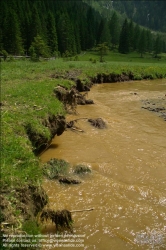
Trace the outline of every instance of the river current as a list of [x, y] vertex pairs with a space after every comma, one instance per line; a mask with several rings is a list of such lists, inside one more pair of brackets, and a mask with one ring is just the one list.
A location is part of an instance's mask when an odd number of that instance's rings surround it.
[[[49, 197], [51, 209], [58, 210], [66, 209], [69, 210], [94, 208], [94, 211], [86, 211], [72, 214], [74, 221], [74, 233], [77, 235], [84, 235], [84, 247], [52, 248], [55, 249], [101, 250], [160, 249], [166, 249], [166, 122], [155, 113], [142, 108], [142, 101], [150, 99], [157, 100], [166, 98], [166, 79], [161, 80], [145, 81], [140, 81], [94, 85], [88, 95], [88, 99], [92, 99], [95, 104], [91, 105], [78, 106], [76, 115], [67, 115], [68, 121], [80, 118], [102, 118], [106, 123], [107, 129], [99, 129], [94, 127], [84, 119], [78, 120], [77, 125], [83, 132], [69, 130], [65, 131], [62, 135], [54, 138], [49, 149], [41, 155], [41, 161], [46, 162], [52, 158], [64, 159], [73, 165], [80, 164], [88, 165], [93, 172], [81, 178], [82, 183], [78, 185], [63, 185], [54, 180], [45, 180], [43, 185]], [[46, 227], [43, 232], [55, 234], [55, 225], [49, 223]]]

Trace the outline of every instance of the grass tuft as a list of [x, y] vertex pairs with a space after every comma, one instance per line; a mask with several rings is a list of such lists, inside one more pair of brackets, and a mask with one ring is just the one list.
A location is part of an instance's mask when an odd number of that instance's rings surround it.
[[80, 174], [91, 173], [91, 170], [88, 166], [80, 164], [78, 166], [77, 164], [74, 170], [75, 175], [76, 174]]
[[60, 159], [52, 158], [54, 159], [52, 159], [45, 164], [43, 168], [43, 173], [50, 179], [56, 179], [67, 174], [69, 166], [70, 166], [70, 164], [64, 160]]

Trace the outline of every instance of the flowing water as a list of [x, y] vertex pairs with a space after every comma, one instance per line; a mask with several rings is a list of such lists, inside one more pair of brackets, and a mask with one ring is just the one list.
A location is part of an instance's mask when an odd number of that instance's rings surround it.
[[[54, 180], [45, 180], [44, 186], [49, 196], [51, 209], [65, 209], [69, 210], [94, 208], [94, 211], [86, 211], [72, 214], [74, 221], [74, 230], [76, 235], [84, 235], [84, 247], [65, 248], [67, 249], [107, 250], [152, 249], [166, 249], [166, 124], [164, 120], [153, 112], [141, 108], [142, 104], [142, 100], [153, 99], [164, 99], [166, 92], [166, 80], [159, 80], [155, 81], [139, 81], [122, 83], [104, 84], [94, 85], [88, 94], [88, 98], [94, 100], [95, 105], [78, 106], [77, 111], [78, 115], [68, 115], [67, 120], [71, 120], [81, 118], [96, 118], [101, 117], [107, 124], [107, 129], [98, 129], [90, 125], [86, 119], [78, 120], [77, 126], [85, 132], [67, 130], [60, 137], [55, 137], [49, 149], [41, 155], [41, 160], [45, 162], [52, 158], [64, 159], [74, 165], [79, 164], [83, 164], [87, 165], [92, 169], [92, 173], [82, 177], [82, 183], [78, 185], [63, 185]], [[55, 234], [55, 226], [49, 223], [43, 233]], [[63, 249], [59, 247], [52, 249]]]

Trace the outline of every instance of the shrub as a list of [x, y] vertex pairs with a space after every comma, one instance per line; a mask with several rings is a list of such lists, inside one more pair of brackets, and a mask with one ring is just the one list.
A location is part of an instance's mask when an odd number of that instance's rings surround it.
[[0, 54], [3, 56], [4, 61], [6, 61], [6, 60], [8, 56], [8, 52], [6, 50], [2, 50]]

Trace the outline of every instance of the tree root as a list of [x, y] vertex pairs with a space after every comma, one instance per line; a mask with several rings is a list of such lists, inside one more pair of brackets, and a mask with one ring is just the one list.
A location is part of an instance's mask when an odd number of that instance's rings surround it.
[[71, 214], [76, 212], [91, 211], [95, 209], [93, 208], [89, 208], [91, 209], [87, 209], [77, 210], [69, 211], [65, 209], [63, 210], [59, 210], [55, 211], [50, 209], [43, 210], [40, 216], [40, 220], [42, 223], [45, 219], [47, 221], [49, 219], [55, 224], [56, 228], [58, 231], [62, 231], [64, 229], [69, 229], [72, 233], [73, 231], [73, 225], [72, 227], [73, 221], [72, 216]]

